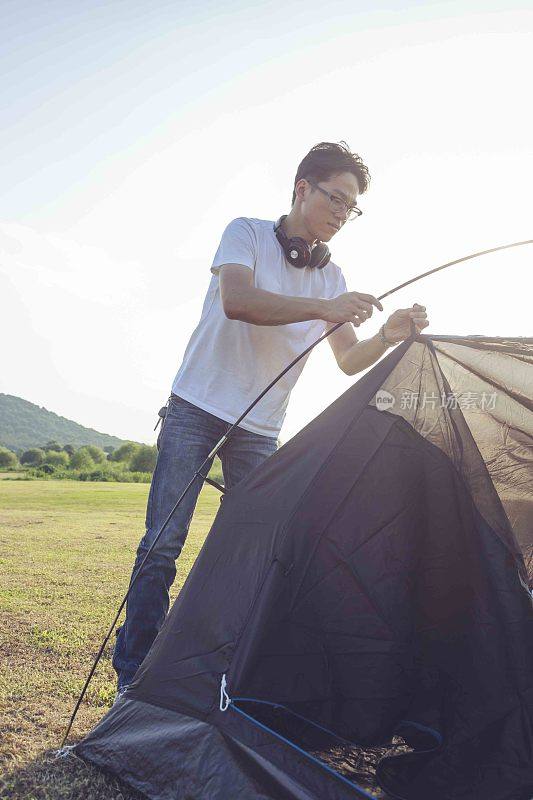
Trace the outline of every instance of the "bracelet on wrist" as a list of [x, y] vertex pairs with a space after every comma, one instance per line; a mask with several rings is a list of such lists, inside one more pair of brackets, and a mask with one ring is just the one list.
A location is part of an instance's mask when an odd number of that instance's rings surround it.
[[381, 340], [383, 344], [389, 347], [395, 346], [398, 343], [395, 341], [391, 341], [386, 337], [385, 332], [385, 324], [384, 324], [380, 327], [379, 331], [379, 335]]

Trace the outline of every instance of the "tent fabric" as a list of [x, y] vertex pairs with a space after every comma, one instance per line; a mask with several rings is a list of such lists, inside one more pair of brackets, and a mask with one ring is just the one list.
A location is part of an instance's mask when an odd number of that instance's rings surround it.
[[312, 758], [342, 740], [368, 747], [384, 745], [399, 731], [414, 752], [382, 760], [376, 772], [377, 781], [393, 797], [410, 800], [530, 800], [533, 795], [533, 606], [527, 565], [533, 541], [533, 340], [417, 336], [399, 346], [267, 461], [224, 496], [213, 527], [161, 631], [125, 696], [75, 749], [83, 757], [111, 771], [155, 800], [335, 799], [372, 796], [362, 787], [322, 766]]

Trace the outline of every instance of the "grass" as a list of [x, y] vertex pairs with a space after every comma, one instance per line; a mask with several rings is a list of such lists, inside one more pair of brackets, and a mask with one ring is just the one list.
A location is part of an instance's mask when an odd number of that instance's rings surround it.
[[[140, 796], [76, 758], [60, 759], [55, 756], [76, 700], [103, 637], [126, 590], [135, 549], [143, 530], [148, 484], [88, 483], [69, 481], [17, 481], [0, 479], [0, 797], [16, 800], [135, 800]], [[103, 715], [114, 698], [115, 682], [110, 653], [106, 651], [80, 710], [72, 735], [72, 742], [81, 738]], [[186, 545], [179, 561], [173, 595], [178, 593], [203, 542], [219, 504], [219, 492], [207, 485], [202, 491]]]

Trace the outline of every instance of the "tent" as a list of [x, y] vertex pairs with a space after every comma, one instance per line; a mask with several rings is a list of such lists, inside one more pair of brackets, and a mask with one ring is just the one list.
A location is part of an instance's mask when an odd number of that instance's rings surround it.
[[402, 754], [381, 760], [375, 778], [389, 797], [416, 800], [530, 800], [533, 796], [533, 608], [529, 573], [533, 544], [533, 339], [417, 336], [401, 344], [275, 454], [223, 498], [212, 529], [160, 633], [127, 692], [75, 750], [82, 757], [110, 771], [153, 800], [339, 800], [373, 796], [369, 788], [333, 767], [327, 755], [340, 744], [379, 748], [400, 734], [407, 745]]

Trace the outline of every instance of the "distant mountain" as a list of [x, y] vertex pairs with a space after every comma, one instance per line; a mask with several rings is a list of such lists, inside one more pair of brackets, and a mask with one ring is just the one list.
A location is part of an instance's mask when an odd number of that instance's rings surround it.
[[0, 393], [0, 445], [15, 451], [25, 450], [31, 447], [41, 447], [51, 440], [55, 441], [62, 445], [71, 444], [76, 447], [91, 444], [102, 448], [107, 447], [117, 447], [124, 443], [122, 439], [99, 432], [81, 425], [58, 415], [44, 408], [18, 397]]

